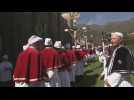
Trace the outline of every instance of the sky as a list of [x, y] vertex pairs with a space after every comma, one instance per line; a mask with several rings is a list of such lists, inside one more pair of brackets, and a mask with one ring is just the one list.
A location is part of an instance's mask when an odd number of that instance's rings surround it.
[[78, 21], [78, 23], [83, 24], [91, 25], [92, 24], [104, 25], [105, 24], [108, 22], [118, 21], [122, 21], [127, 20], [133, 17], [134, 17], [134, 12], [80, 12], [80, 17]]

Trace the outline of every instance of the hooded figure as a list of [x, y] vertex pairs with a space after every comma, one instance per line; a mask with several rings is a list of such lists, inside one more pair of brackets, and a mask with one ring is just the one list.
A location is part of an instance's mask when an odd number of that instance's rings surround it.
[[61, 68], [58, 69], [58, 73], [60, 78], [61, 86], [62, 87], [70, 87], [70, 81], [68, 69], [69, 69], [69, 58], [68, 60], [66, 52], [67, 51], [63, 50], [61, 41], [56, 41], [54, 45], [54, 46], [58, 52], [59, 54], [60, 59], [62, 64]]
[[[60, 82], [58, 74], [58, 68], [60, 68], [62, 66], [61, 63], [59, 55], [57, 51], [52, 46], [52, 39], [50, 38], [46, 38], [45, 41], [44, 46], [45, 44], [45, 48], [41, 51], [41, 64], [43, 67], [44, 78], [45, 77], [48, 79], [45, 79], [45, 86], [48, 87], [58, 87], [60, 86]], [[49, 82], [46, 82], [47, 81]]]
[[81, 45], [77, 45], [76, 48], [76, 53], [77, 63], [78, 61], [76, 71], [76, 76], [79, 78], [77, 79], [81, 78], [80, 79], [83, 77], [84, 71], [84, 53], [82, 49], [81, 50]]
[[35, 35], [32, 35], [28, 40], [28, 41], [27, 45], [23, 46], [23, 51], [19, 54], [17, 59], [16, 64], [14, 71], [13, 76], [15, 83], [15, 87], [22, 87], [35, 86], [39, 86], [41, 78], [41, 68], [39, 59], [40, 57], [38, 49], [38, 44], [41, 42], [38, 42], [43, 40], [43, 39]]
[[67, 50], [66, 51], [67, 56], [69, 60], [70, 70], [69, 69], [70, 80], [72, 84], [75, 82], [75, 71], [77, 62], [76, 57], [75, 51], [71, 49], [71, 45], [72, 44], [68, 43], [66, 45]]

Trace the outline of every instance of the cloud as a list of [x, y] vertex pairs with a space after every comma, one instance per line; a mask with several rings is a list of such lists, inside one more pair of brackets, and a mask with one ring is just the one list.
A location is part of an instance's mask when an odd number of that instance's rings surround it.
[[130, 18], [134, 17], [134, 12], [81, 12], [80, 20], [79, 23], [90, 25], [93, 24], [98, 24], [103, 25], [101, 24], [106, 24], [107, 22], [116, 21], [128, 20]]

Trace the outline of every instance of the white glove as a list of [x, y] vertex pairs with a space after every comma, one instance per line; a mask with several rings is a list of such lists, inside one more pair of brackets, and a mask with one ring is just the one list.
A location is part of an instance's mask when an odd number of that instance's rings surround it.
[[74, 66], [76, 66], [76, 64], [71, 64]]
[[46, 82], [44, 83], [45, 87], [51, 87], [50, 83], [48, 82]]
[[52, 70], [51, 70], [47, 71], [47, 73], [50, 80], [52, 77], [53, 77], [54, 73]]

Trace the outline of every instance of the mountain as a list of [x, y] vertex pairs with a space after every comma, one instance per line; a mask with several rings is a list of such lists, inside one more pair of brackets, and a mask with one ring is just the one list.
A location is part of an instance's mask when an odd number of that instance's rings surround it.
[[91, 36], [93, 33], [94, 37], [93, 39], [96, 41], [101, 41], [102, 37], [102, 32], [107, 33], [113, 32], [117, 31], [125, 33], [133, 33], [134, 31], [134, 18], [131, 18], [131, 19], [124, 21], [118, 21], [110, 22], [104, 25], [96, 25], [98, 24], [87, 25], [88, 30], [87, 35], [89, 40], [91, 40]]
[[110, 22], [104, 25], [97, 25], [95, 24], [91, 25], [87, 25], [87, 27], [89, 27], [92, 31], [92, 29], [97, 31], [98, 30], [104, 31], [107, 32], [115, 31], [128, 32], [134, 32], [134, 18], [129, 19], [131, 20], [124, 21], [120, 21]]

